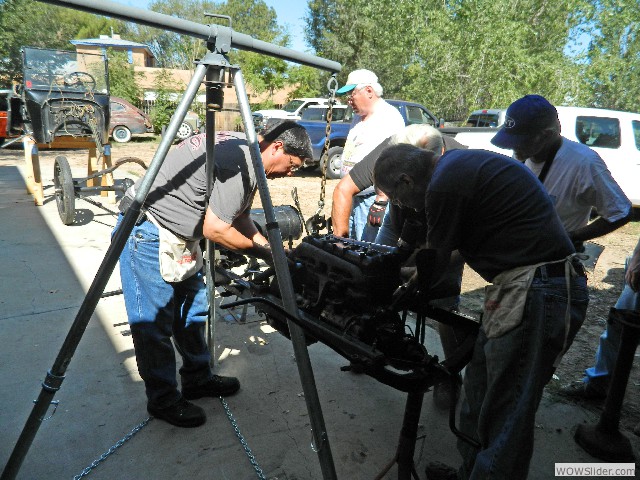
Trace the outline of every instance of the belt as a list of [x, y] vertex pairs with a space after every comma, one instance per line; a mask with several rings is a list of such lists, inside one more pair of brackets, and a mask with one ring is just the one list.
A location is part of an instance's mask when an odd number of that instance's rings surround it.
[[[133, 202], [133, 198], [126, 195], [124, 195], [122, 199], [118, 205], [118, 210], [124, 215], [127, 211]], [[145, 210], [141, 209], [140, 213], [135, 223], [136, 226], [138, 226], [145, 222], [147, 218]]]
[[[547, 277], [565, 277], [565, 262], [558, 262], [556, 263], [551, 263], [542, 265], [536, 269], [534, 277], [538, 278]], [[586, 275], [584, 268], [581, 262], [573, 262], [573, 266], [579, 277], [585, 277]]]

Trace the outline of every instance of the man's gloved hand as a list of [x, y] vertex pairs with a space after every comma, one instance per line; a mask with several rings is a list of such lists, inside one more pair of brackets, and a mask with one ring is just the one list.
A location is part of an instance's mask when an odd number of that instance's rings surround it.
[[384, 200], [380, 201], [376, 200], [371, 206], [369, 210], [368, 221], [369, 225], [376, 227], [380, 227], [382, 223], [385, 214], [388, 201]]

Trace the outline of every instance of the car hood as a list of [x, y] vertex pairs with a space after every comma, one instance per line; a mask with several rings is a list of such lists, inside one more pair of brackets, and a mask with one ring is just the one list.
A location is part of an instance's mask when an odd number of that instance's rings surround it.
[[257, 114], [259, 114], [266, 117], [274, 117], [283, 118], [292, 117], [296, 117], [296, 115], [292, 113], [287, 112], [283, 110], [273, 109], [269, 110], [260, 110], [252, 113]]

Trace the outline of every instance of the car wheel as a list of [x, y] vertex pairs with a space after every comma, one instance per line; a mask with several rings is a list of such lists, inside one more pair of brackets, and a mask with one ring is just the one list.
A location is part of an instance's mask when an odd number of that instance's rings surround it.
[[59, 215], [64, 225], [70, 225], [74, 223], [75, 215], [75, 190], [70, 166], [66, 157], [62, 156], [57, 156], [54, 165], [54, 180], [56, 204], [57, 204]]
[[193, 129], [190, 124], [186, 122], [182, 122], [177, 132], [176, 137], [177, 138], [181, 140], [184, 140], [188, 138], [193, 135]]
[[118, 126], [113, 129], [112, 136], [115, 141], [120, 143], [124, 143], [129, 142], [132, 136], [131, 131], [127, 127], [123, 126]]
[[[327, 178], [332, 179], [340, 179], [341, 177], [342, 158], [341, 157], [343, 151], [343, 147], [336, 146], [329, 149], [327, 155], [328, 166], [326, 174]], [[320, 168], [323, 168], [322, 164]]]

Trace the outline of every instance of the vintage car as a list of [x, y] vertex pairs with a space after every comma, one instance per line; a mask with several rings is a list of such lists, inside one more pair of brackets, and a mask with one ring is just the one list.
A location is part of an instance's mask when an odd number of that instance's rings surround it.
[[43, 49], [26, 46], [23, 50], [23, 83], [20, 87], [24, 102], [21, 113], [22, 126], [24, 133], [31, 134], [38, 144], [50, 144], [60, 137], [85, 137], [94, 140], [98, 146], [108, 142], [109, 108], [109, 93], [106, 58], [104, 55], [81, 53], [70, 51]]
[[112, 96], [110, 99], [110, 113], [111, 115], [109, 127], [109, 134], [116, 142], [123, 143], [130, 141], [133, 134], [141, 134], [153, 131], [152, 123], [149, 116], [144, 112], [126, 100], [121, 98]]

